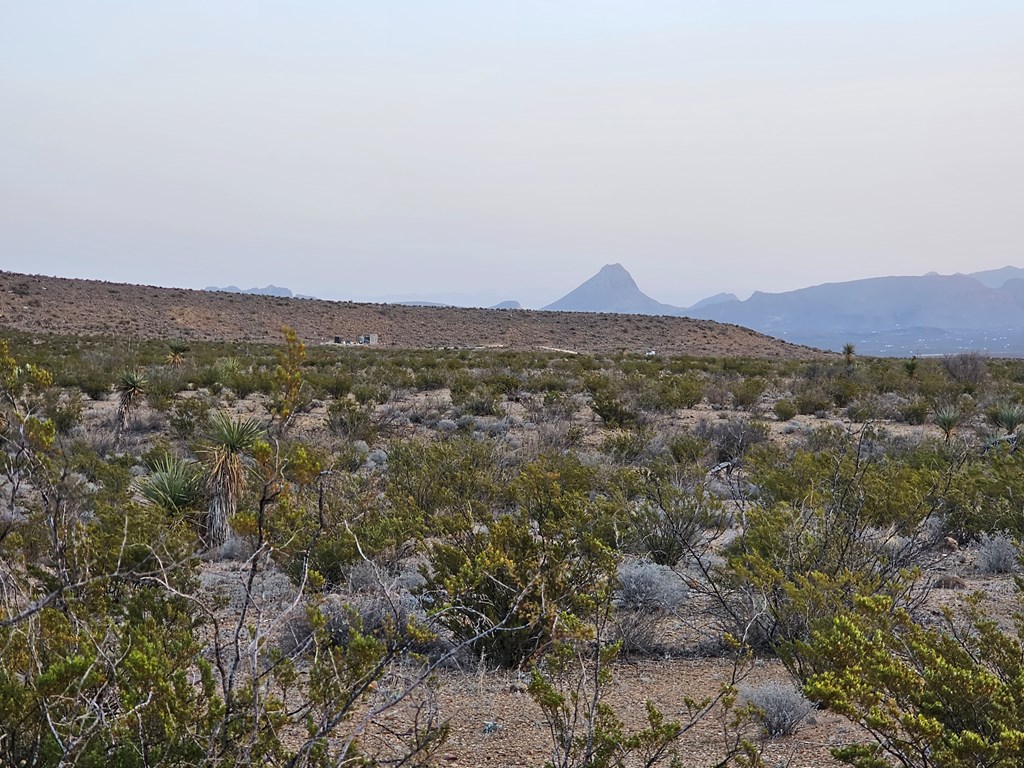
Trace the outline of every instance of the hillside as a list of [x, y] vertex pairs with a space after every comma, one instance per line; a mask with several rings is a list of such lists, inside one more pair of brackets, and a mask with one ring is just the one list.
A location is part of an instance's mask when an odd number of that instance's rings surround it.
[[378, 333], [381, 345], [410, 348], [503, 346], [520, 349], [550, 347], [584, 352], [649, 351], [672, 354], [777, 358], [808, 358], [823, 354], [817, 350], [787, 343], [737, 326], [678, 317], [606, 314], [578, 314], [552, 311], [500, 310], [364, 304], [163, 288], [0, 272], [0, 325], [26, 331], [91, 335], [112, 334], [135, 338], [178, 338], [254, 342], [279, 340], [282, 326], [291, 326], [309, 343], [330, 343], [337, 337], [352, 340], [363, 334]]

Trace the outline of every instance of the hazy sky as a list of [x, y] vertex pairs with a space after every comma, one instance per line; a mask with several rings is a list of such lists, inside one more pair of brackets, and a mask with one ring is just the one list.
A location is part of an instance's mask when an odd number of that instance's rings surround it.
[[684, 305], [717, 291], [785, 290], [810, 284], [886, 274], [969, 271], [1024, 261], [1024, 2], [987, 0], [543, 0], [291, 0], [287, 2], [192, 0], [0, 0], [0, 269], [188, 287], [276, 284], [325, 298], [418, 297], [486, 302], [515, 298], [532, 307], [554, 300], [609, 262], [621, 262], [656, 300]]

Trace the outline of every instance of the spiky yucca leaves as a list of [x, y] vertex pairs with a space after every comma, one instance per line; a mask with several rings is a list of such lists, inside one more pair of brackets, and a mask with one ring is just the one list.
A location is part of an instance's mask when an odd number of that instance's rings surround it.
[[115, 430], [115, 441], [119, 441], [123, 432], [127, 427], [131, 413], [144, 398], [148, 382], [143, 372], [137, 369], [127, 369], [119, 374], [115, 383], [115, 390], [118, 394], [119, 402], [117, 414], [117, 424]]
[[934, 422], [943, 433], [947, 443], [949, 442], [955, 429], [960, 426], [964, 419], [964, 414], [955, 406], [941, 406], [935, 413], [934, 418]]
[[1024, 423], [1024, 405], [1004, 402], [996, 405], [990, 413], [990, 419], [993, 424], [1006, 430], [1007, 434], [1014, 432], [1018, 426]]
[[205, 442], [200, 450], [204, 460], [206, 471], [206, 484], [209, 502], [203, 533], [204, 542], [209, 549], [216, 549], [226, 541], [229, 531], [229, 520], [237, 511], [238, 500], [244, 488], [247, 462], [251, 451], [265, 430], [265, 426], [253, 418], [233, 419], [221, 411], [211, 417]]
[[168, 343], [169, 352], [166, 358], [166, 363], [173, 367], [181, 367], [184, 363], [184, 356], [186, 352], [190, 351], [189, 345], [182, 341], [178, 340], [173, 340]]
[[153, 473], [138, 483], [139, 490], [144, 497], [153, 504], [171, 513], [181, 514], [198, 507], [204, 498], [203, 480], [194, 463], [169, 456], [163, 456], [153, 462]]
[[842, 349], [842, 354], [846, 364], [848, 366], [852, 365], [853, 358], [855, 354], [855, 345], [851, 343], [845, 343]]

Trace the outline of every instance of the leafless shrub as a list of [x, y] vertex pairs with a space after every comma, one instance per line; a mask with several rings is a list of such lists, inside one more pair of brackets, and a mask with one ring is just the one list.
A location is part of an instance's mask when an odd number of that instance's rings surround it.
[[671, 568], [644, 560], [634, 560], [623, 563], [618, 569], [619, 589], [616, 595], [617, 605], [632, 610], [674, 610], [687, 598], [687, 587]]
[[616, 594], [613, 627], [614, 633], [622, 643], [623, 653], [650, 653], [658, 648], [657, 635], [660, 628], [668, 616], [681, 605], [688, 595], [688, 589], [678, 574], [668, 567], [644, 560], [625, 561], [618, 569], [619, 588]]
[[426, 641], [418, 639], [412, 629], [428, 627], [428, 619], [418, 600], [409, 589], [411, 582], [408, 573], [395, 573], [369, 560], [362, 560], [349, 571], [347, 588], [344, 592], [328, 596], [321, 608], [327, 620], [327, 627], [335, 642], [342, 645], [348, 642], [353, 630], [413, 651], [434, 656], [449, 650], [449, 646], [441, 637]]
[[757, 709], [757, 719], [769, 737], [780, 737], [792, 735], [815, 708], [814, 704], [806, 699], [800, 692], [791, 685], [773, 680], [760, 686], [744, 689], [741, 694], [741, 701]]
[[1018, 566], [1020, 554], [1016, 543], [1005, 533], [989, 534], [983, 535], [979, 544], [977, 558], [977, 564], [980, 571], [986, 574], [1001, 574], [1010, 573], [1016, 570]]
[[707, 419], [700, 419], [694, 431], [695, 435], [711, 443], [716, 452], [719, 461], [732, 461], [740, 458], [752, 446], [766, 441], [768, 437], [768, 429], [764, 423], [742, 418], [733, 418], [713, 423]]
[[726, 408], [730, 403], [732, 395], [728, 382], [722, 376], [714, 376], [708, 383], [705, 388], [705, 398], [709, 405], [716, 409]]
[[968, 351], [956, 354], [944, 356], [942, 360], [943, 367], [950, 379], [966, 392], [973, 392], [984, 382], [986, 374], [986, 367], [985, 358], [977, 351]]

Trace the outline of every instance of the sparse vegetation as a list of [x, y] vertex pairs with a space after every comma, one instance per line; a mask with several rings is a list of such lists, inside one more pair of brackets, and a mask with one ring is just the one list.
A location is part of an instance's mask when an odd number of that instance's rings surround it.
[[[190, 341], [172, 363], [168, 343], [14, 336], [0, 344], [0, 478], [0, 761], [8, 765], [135, 763], [143, 752], [151, 765], [269, 763], [309, 766], [357, 760], [380, 765], [437, 755], [451, 729], [469, 727], [440, 712], [435, 688], [479, 677], [513, 676], [531, 717], [549, 722], [549, 753], [564, 765], [670, 764], [701, 718], [724, 718], [719, 758], [760, 759], [743, 734], [785, 739], [810, 709], [799, 690], [827, 711], [862, 724], [878, 741], [838, 744], [835, 756], [854, 765], [882, 765], [883, 752], [908, 765], [966, 765], [980, 753], [1012, 764], [1017, 642], [999, 589], [990, 593], [1000, 620], [987, 618], [978, 596], [940, 607], [928, 587], [941, 582], [971, 587], [983, 578], [1009, 587], [1018, 567], [1024, 453], [1017, 450], [1021, 370], [1007, 362], [977, 356], [906, 363], [866, 358], [776, 361], [489, 350], [356, 349], [313, 344], [287, 332], [283, 346]], [[639, 720], [613, 706], [610, 682], [625, 671], [623, 655], [659, 684], [660, 667], [710, 656], [731, 674], [686, 702], [657, 700]], [[740, 683], [753, 652], [789, 681], [759, 688]], [[117, 401], [85, 400], [81, 394], [102, 381]], [[698, 685], [675, 668], [674, 692]], [[109, 427], [131, 423], [115, 444]], [[368, 717], [357, 741], [354, 713]]]

